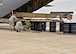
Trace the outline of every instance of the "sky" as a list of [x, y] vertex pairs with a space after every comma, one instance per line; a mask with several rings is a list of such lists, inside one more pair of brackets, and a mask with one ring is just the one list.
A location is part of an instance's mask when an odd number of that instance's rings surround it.
[[49, 3], [48, 5], [54, 5], [51, 7], [45, 7], [45, 6], [41, 8], [36, 11], [33, 12], [36, 13], [47, 13], [50, 14], [48, 13], [53, 12], [62, 11], [60, 12], [64, 11], [62, 12], [67, 11], [71, 11], [76, 12], [76, 7], [75, 3], [76, 5], [76, 0], [54, 0], [54, 1]]
[[76, 0], [54, 0], [54, 1], [49, 3], [48, 5], [54, 5], [51, 7], [45, 7], [45, 6], [33, 12], [34, 13], [43, 13], [50, 14], [50, 12], [66, 12], [64, 11], [69, 12], [70, 11], [74, 12], [72, 21], [75, 22], [76, 22]]

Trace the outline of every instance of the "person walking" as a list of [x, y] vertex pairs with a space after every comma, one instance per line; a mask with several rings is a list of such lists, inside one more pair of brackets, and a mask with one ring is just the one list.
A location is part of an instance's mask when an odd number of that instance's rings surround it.
[[14, 30], [15, 26], [14, 28], [14, 24], [17, 19], [15, 15], [16, 15], [16, 14], [15, 10], [12, 15], [9, 19], [9, 21], [10, 31], [13, 30]]

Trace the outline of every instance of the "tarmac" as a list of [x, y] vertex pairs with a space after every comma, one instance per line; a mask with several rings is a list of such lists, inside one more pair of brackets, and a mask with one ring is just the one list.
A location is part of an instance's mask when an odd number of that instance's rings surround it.
[[[65, 34], [62, 32], [45, 32], [31, 31], [24, 31], [20, 32], [12, 31], [9, 30], [9, 26], [8, 24], [0, 24], [0, 54], [76, 54], [76, 34]], [[8, 28], [8, 29], [4, 29], [7, 28]]]

